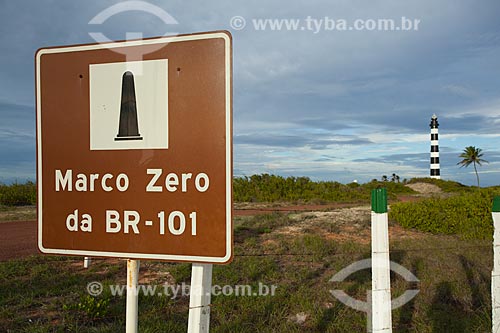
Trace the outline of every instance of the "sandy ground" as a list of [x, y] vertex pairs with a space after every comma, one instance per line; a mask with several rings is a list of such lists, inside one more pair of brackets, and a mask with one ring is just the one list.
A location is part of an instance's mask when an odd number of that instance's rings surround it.
[[36, 219], [36, 206], [24, 206], [22, 207], [12, 207], [6, 210], [0, 209], [0, 224], [3, 221], [27, 221]]
[[[328, 239], [334, 239], [340, 241], [351, 241], [365, 244], [369, 244], [371, 240], [371, 206], [359, 206], [357, 207], [343, 208], [331, 211], [315, 211], [298, 213], [290, 215], [291, 220], [301, 221], [299, 223], [277, 229], [276, 233], [298, 236], [312, 231], [323, 236]], [[405, 229], [397, 225], [389, 225], [389, 234], [390, 238], [404, 239], [405, 238], [416, 238], [421, 237], [423, 233], [416, 231]]]
[[442, 191], [439, 187], [433, 184], [425, 183], [413, 183], [415, 184], [411, 184], [405, 185], [408, 187], [419, 193], [427, 195], [441, 193]]

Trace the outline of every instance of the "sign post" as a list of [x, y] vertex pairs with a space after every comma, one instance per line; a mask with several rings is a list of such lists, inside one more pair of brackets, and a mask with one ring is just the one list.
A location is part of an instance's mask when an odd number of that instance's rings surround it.
[[191, 284], [190, 293], [189, 313], [188, 326], [188, 333], [208, 333], [209, 331], [211, 298], [212, 276], [212, 264], [193, 264], [192, 268]]
[[140, 260], [135, 260], [127, 259], [127, 287], [126, 310], [126, 333], [137, 333], [138, 331], [138, 279], [140, 264]]
[[88, 256], [84, 257], [84, 268], [89, 268], [91, 261], [91, 257], [86, 257]]
[[[209, 281], [207, 265], [230, 263], [233, 255], [232, 206], [232, 39], [228, 31], [202, 33], [140, 40], [44, 48], [37, 51], [35, 58], [36, 76], [38, 213], [38, 247], [42, 253], [73, 255], [89, 257], [116, 257], [129, 259], [127, 281], [137, 286], [139, 260], [149, 259], [200, 264], [203, 272], [193, 274], [196, 280]], [[127, 298], [127, 309], [137, 312], [137, 299]]]

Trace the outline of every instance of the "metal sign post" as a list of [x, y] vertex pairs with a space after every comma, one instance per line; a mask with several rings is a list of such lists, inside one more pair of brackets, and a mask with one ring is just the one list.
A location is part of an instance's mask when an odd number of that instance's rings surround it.
[[189, 317], [188, 322], [188, 333], [208, 333], [209, 331], [211, 298], [212, 280], [212, 264], [193, 264], [192, 267], [191, 286], [190, 291]]
[[127, 259], [127, 287], [126, 310], [126, 333], [138, 333], [138, 296], [139, 292], [138, 287], [138, 279], [140, 264], [140, 260], [135, 260]]
[[88, 256], [84, 257], [84, 268], [89, 268], [91, 261], [91, 257], [86, 257]]

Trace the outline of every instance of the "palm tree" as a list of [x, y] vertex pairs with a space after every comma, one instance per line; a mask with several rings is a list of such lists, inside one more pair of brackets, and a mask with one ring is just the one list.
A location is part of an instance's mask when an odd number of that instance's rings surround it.
[[471, 163], [473, 164], [476, 175], [478, 187], [479, 187], [479, 178], [477, 170], [476, 164], [481, 166], [481, 163], [490, 163], [487, 161], [480, 158], [483, 156], [482, 149], [474, 147], [475, 146], [469, 146], [464, 149], [464, 151], [459, 156], [463, 160], [459, 162], [456, 164], [461, 166], [459, 167], [468, 167]]
[[391, 179], [392, 182], [396, 182], [399, 183], [400, 181], [400, 176], [394, 173], [393, 172]]

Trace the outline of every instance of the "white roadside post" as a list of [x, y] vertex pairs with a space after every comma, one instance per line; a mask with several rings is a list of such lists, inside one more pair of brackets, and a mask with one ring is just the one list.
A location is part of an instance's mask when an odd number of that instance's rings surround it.
[[200, 264], [192, 263], [192, 271], [190, 293], [189, 315], [188, 324], [188, 333], [209, 333], [210, 313], [211, 292], [212, 284], [212, 272], [213, 264]]
[[127, 288], [126, 311], [126, 333], [138, 333], [138, 277], [139, 273], [140, 261], [138, 260], [127, 259]]
[[89, 268], [91, 261], [91, 257], [84, 257], [84, 268]]
[[492, 215], [494, 226], [493, 253], [493, 267], [491, 283], [492, 312], [492, 332], [500, 332], [500, 196], [494, 197], [492, 208]]
[[388, 231], [387, 197], [387, 193], [385, 188], [371, 190], [371, 226], [372, 248], [372, 282], [371, 313], [372, 333], [385, 333], [392, 332], [391, 300], [390, 277], [389, 242]]

